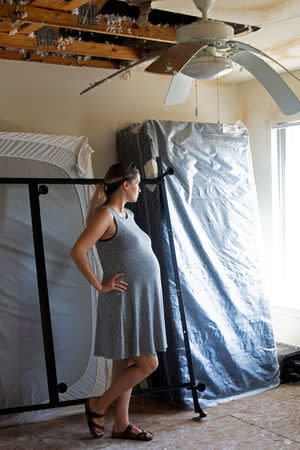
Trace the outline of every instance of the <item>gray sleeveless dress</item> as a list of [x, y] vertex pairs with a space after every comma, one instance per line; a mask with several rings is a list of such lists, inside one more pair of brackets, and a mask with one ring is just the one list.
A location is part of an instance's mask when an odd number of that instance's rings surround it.
[[127, 289], [124, 293], [114, 290], [103, 294], [99, 293], [97, 321], [95, 344], [95, 355], [111, 359], [123, 359], [129, 356], [138, 356], [142, 354], [154, 354], [158, 351], [165, 351], [167, 347], [160, 273], [160, 267], [157, 259], [152, 249], [150, 237], [138, 227], [135, 221], [133, 212], [125, 207], [127, 217], [123, 218], [110, 207], [105, 205], [101, 208], [109, 208], [113, 215], [117, 226], [117, 232], [113, 237], [107, 240], [97, 240], [96, 246], [106, 279], [110, 278], [117, 273], [125, 273], [120, 278], [128, 283]]

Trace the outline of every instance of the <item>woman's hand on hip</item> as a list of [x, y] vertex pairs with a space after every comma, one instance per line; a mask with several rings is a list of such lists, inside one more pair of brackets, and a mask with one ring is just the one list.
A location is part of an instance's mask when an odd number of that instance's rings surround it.
[[121, 292], [125, 292], [127, 288], [128, 284], [128, 283], [122, 280], [118, 279], [117, 278], [124, 275], [124, 273], [117, 273], [112, 277], [108, 279], [104, 277], [103, 277], [101, 293], [106, 293], [111, 291], [114, 290]]

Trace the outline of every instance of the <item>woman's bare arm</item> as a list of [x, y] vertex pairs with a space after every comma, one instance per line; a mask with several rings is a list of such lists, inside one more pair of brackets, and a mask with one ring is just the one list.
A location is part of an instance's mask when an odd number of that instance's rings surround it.
[[94, 273], [90, 265], [88, 257], [88, 252], [97, 241], [105, 232], [111, 223], [113, 219], [112, 215], [108, 209], [104, 208], [98, 211], [97, 211], [87, 227], [79, 237], [72, 248], [70, 255], [73, 260], [82, 274], [98, 291], [102, 292], [103, 287], [99, 280]]

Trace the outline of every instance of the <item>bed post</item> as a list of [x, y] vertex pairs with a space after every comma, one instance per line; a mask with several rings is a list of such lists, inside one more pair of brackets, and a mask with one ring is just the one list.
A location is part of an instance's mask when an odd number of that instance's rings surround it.
[[31, 183], [27, 186], [29, 187], [30, 205], [35, 256], [37, 279], [40, 307], [41, 321], [43, 336], [44, 350], [47, 373], [48, 388], [50, 404], [52, 403], [56, 404], [59, 402], [56, 367], [54, 350], [52, 329], [47, 280], [42, 229], [40, 210], [39, 195], [44, 195], [48, 193], [48, 187], [42, 184], [39, 188], [37, 183]]
[[[184, 303], [182, 295], [178, 268], [176, 256], [175, 247], [168, 205], [167, 196], [164, 177], [160, 184], [160, 193], [163, 210], [167, 226], [168, 235], [172, 260], [173, 269], [174, 273], [174, 277], [178, 299], [181, 321], [186, 352], [188, 369], [190, 378], [190, 383], [186, 388], [191, 390], [192, 394], [195, 412], [200, 414], [195, 419], [196, 421], [206, 416], [199, 404], [197, 391], [203, 392], [206, 388], [205, 384], [201, 383], [196, 384], [193, 364], [189, 340], [185, 311]], [[158, 177], [163, 174], [161, 159], [159, 156], [156, 158], [158, 167]]]

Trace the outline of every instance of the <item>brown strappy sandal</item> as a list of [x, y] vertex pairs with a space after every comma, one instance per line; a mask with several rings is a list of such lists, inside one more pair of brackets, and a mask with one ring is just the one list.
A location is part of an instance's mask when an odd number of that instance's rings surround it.
[[[104, 417], [104, 414], [99, 414], [89, 409], [88, 404], [88, 399], [86, 399], [85, 402], [85, 411], [87, 419], [89, 429], [91, 433], [94, 437], [98, 439], [103, 437], [104, 425], [100, 425], [89, 419], [94, 418], [99, 418]], [[101, 429], [102, 430], [102, 434], [99, 434], [95, 432], [95, 428]]]
[[[134, 425], [130, 423], [127, 427], [123, 432], [112, 432], [112, 438], [126, 439], [137, 440], [149, 441], [153, 439], [153, 436], [151, 432], [146, 431], [139, 427], [136, 427], [143, 431], [140, 431], [142, 432], [136, 434], [131, 432], [131, 430], [133, 426]], [[151, 437], [147, 437], [147, 433], [151, 433]]]

